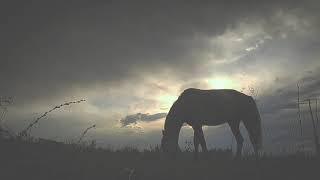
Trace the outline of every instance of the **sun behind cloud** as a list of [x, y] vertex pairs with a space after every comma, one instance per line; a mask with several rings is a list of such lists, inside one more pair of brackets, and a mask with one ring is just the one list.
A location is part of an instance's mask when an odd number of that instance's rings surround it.
[[235, 89], [239, 86], [229, 78], [225, 77], [214, 77], [216, 78], [208, 79], [205, 81], [207, 82], [209, 87], [213, 89]]

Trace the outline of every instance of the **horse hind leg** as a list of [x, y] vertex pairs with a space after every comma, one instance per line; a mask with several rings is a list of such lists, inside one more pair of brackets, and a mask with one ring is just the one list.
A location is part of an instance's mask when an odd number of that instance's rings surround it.
[[233, 134], [235, 138], [237, 143], [237, 147], [236, 158], [239, 158], [241, 156], [242, 152], [243, 142], [244, 140], [242, 136], [239, 128], [240, 122], [240, 121], [238, 122], [233, 122], [229, 123], [229, 125]]

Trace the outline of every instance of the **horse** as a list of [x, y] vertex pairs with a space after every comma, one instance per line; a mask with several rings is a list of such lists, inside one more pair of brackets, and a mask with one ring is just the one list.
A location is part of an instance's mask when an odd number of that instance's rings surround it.
[[240, 157], [242, 153], [242, 148], [244, 140], [239, 128], [240, 122], [242, 122], [247, 130], [256, 156], [258, 155], [258, 151], [261, 149], [262, 145], [261, 118], [255, 101], [252, 97], [231, 89], [218, 89], [206, 90], [190, 88], [183, 91], [171, 107], [166, 117], [163, 130], [162, 131], [161, 148], [163, 152], [174, 154], [180, 150], [178, 144], [179, 134], [182, 126], [185, 122], [192, 127], [194, 131], [194, 139], [195, 157], [197, 157], [199, 145], [201, 145], [203, 153], [208, 151], [202, 128], [202, 126], [215, 126], [227, 123], [229, 126], [237, 142], [237, 146], [236, 157]]

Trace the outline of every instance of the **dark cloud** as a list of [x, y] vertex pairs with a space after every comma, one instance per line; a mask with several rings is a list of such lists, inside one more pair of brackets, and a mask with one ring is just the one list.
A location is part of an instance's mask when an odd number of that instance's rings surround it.
[[21, 99], [35, 100], [43, 97], [47, 98], [67, 94], [68, 90], [80, 87], [86, 88], [98, 83], [113, 86], [129, 79], [138, 79], [148, 74], [161, 74], [164, 69], [169, 69], [171, 73], [182, 78], [189, 78], [201, 73], [202, 65], [207, 60], [201, 57], [201, 52], [207, 51], [206, 43], [196, 39], [195, 36], [207, 37], [219, 35], [227, 29], [232, 27], [241, 20], [267, 18], [273, 14], [275, 10], [280, 9], [288, 10], [293, 9], [302, 9], [310, 6], [308, 2], [300, 3], [293, 1], [265, 1], [259, 2], [247, 0], [248, 1], [229, 1], [191, 2], [187, 3], [177, 2], [149, 2], [145, 1], [121, 3], [112, 1], [105, 2], [97, 1], [93, 2], [75, 1], [62, 2], [44, 1], [5, 1], [1, 7], [2, 20], [1, 29], [1, 47], [4, 51], [1, 58], [1, 70], [0, 79], [2, 84], [1, 93], [17, 96]]
[[122, 126], [123, 127], [134, 124], [136, 124], [140, 121], [141, 122], [149, 122], [158, 120], [162, 118], [166, 117], [167, 113], [159, 113], [148, 115], [150, 114], [136, 113], [138, 114], [128, 115], [120, 120], [120, 122]]
[[320, 80], [316, 78], [320, 76], [319, 70], [317, 73], [309, 74], [306, 75], [296, 81], [292, 83], [286, 83], [285, 86], [275, 90], [273, 93], [263, 96], [258, 100], [260, 105], [262, 106], [261, 109], [261, 113], [266, 114], [273, 113], [273, 114], [283, 110], [293, 109], [297, 109], [298, 89], [297, 85], [299, 85], [300, 95], [300, 101], [304, 101], [310, 98], [312, 99], [316, 98], [320, 98]]

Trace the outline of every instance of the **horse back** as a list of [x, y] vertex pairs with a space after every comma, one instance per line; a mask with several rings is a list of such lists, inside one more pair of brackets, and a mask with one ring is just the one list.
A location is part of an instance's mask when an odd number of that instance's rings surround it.
[[204, 125], [216, 125], [231, 121], [237, 118], [242, 117], [246, 110], [250, 105], [251, 97], [244, 94], [235, 90], [226, 89], [216, 90], [204, 90], [196, 89], [190, 88], [192, 89], [187, 89], [180, 95], [178, 99], [175, 103], [173, 111], [187, 122], [193, 123], [200, 122]]

